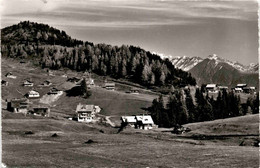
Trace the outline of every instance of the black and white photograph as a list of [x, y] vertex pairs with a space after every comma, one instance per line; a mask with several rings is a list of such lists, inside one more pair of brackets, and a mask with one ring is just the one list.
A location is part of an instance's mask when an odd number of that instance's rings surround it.
[[259, 79], [259, 5], [257, 0], [85, 0], [0, 0], [1, 60], [1, 148], [0, 167], [5, 168], [123, 168], [202, 168], [206, 167], [219, 168], [259, 168]]

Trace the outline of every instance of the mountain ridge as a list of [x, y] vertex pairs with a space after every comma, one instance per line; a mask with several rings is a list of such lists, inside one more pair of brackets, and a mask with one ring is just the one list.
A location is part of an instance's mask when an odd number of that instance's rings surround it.
[[234, 68], [244, 73], [258, 73], [259, 64], [252, 63], [249, 65], [244, 65], [240, 63], [237, 61], [231, 61], [227, 59], [222, 58], [216, 55], [217, 54], [213, 54], [211, 55], [210, 55], [206, 58], [203, 59], [203, 58], [196, 56], [192, 57], [182, 56], [175, 56], [177, 57], [169, 56], [171, 57], [164, 56], [164, 59], [167, 58], [172, 62], [175, 67], [181, 69], [185, 71], [189, 71], [199, 63], [206, 59], [216, 60], [216, 63], [223, 62], [225, 62], [232, 66]]
[[148, 87], [158, 86], [157, 87], [173, 85], [175, 86], [188, 85], [196, 85], [196, 80], [192, 77], [190, 73], [177, 69], [167, 60], [162, 60], [159, 56], [154, 54], [139, 47], [124, 45], [119, 47], [103, 43], [99, 44], [94, 44], [90, 42], [73, 39], [64, 32], [45, 24], [27, 21], [23, 21], [15, 25], [4, 28], [1, 32], [2, 43], [1, 48], [2, 56], [11, 58], [32, 60], [37, 64], [43, 68], [59, 69], [65, 67], [78, 71], [90, 71], [102, 76], [109, 76], [113, 78], [124, 78]]

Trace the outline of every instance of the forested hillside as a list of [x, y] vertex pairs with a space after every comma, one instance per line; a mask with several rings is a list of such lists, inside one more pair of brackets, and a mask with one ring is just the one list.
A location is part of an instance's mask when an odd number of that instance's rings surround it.
[[162, 60], [159, 56], [144, 50], [139, 47], [122, 45], [121, 47], [108, 45], [109, 44], [95, 44], [88, 42], [84, 42], [79, 40], [73, 39], [64, 32], [44, 24], [40, 24], [28, 21], [24, 21], [19, 23], [19, 24], [4, 28], [1, 33], [2, 41], [2, 55], [5, 57], [24, 59], [31, 59], [35, 60], [44, 68], [58, 69], [62, 67], [67, 67], [74, 70], [81, 71], [90, 71], [102, 75], [108, 75], [115, 78], [123, 78], [148, 86], [174, 85], [175, 86], [188, 84], [192, 85], [196, 85], [196, 80], [190, 76], [191, 74], [175, 68], [169, 60]]

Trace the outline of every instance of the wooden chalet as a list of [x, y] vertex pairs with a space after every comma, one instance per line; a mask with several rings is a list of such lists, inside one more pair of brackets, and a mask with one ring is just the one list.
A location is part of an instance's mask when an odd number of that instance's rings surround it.
[[7, 103], [7, 110], [11, 111], [15, 113], [22, 113], [26, 114], [28, 111], [28, 103], [29, 103], [28, 99], [24, 98], [14, 98], [16, 99], [11, 99], [10, 102]]
[[152, 129], [154, 124], [152, 117], [149, 115], [137, 115], [135, 116], [136, 120], [136, 127], [139, 129], [143, 129], [145, 130]]
[[31, 87], [35, 84], [30, 80], [26, 80], [23, 82], [23, 86], [27, 87]]
[[49, 117], [50, 115], [50, 109], [47, 107], [34, 107], [32, 112], [30, 112], [34, 115], [46, 117]]
[[18, 77], [14, 75], [13, 76], [12, 72], [8, 72], [5, 76], [8, 78], [16, 79]]
[[78, 122], [85, 122], [87, 123], [92, 122], [95, 116], [95, 109], [94, 105], [81, 104], [81, 103], [77, 105], [76, 111]]

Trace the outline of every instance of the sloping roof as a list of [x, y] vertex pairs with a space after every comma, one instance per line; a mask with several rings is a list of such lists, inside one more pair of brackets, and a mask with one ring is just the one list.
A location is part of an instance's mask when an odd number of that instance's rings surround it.
[[13, 75], [12, 72], [8, 72], [6, 75], [6, 76], [11, 75]]
[[219, 86], [220, 89], [228, 89], [228, 86]]
[[115, 83], [105, 83], [105, 87], [115, 87]]
[[149, 115], [139, 115], [141, 116], [136, 116], [136, 120], [142, 122], [144, 124], [154, 124], [152, 117]]
[[216, 84], [208, 84], [207, 83], [206, 88], [213, 88], [217, 86]]
[[16, 108], [18, 108], [22, 106], [27, 106], [28, 102], [29, 101], [25, 98], [20, 98], [22, 99], [12, 99], [11, 102], [11, 107]]
[[93, 112], [94, 110], [94, 105], [79, 104], [78, 104], [76, 110], [76, 112], [83, 111], [89, 111]]
[[247, 84], [237, 84], [237, 87], [240, 87], [247, 86]]
[[27, 93], [29, 94], [38, 94], [40, 93], [34, 90], [32, 90]]
[[32, 84], [33, 82], [29, 80], [25, 80], [24, 83], [25, 84]]
[[122, 116], [121, 118], [123, 122], [134, 123], [136, 123], [136, 119], [135, 116]]

